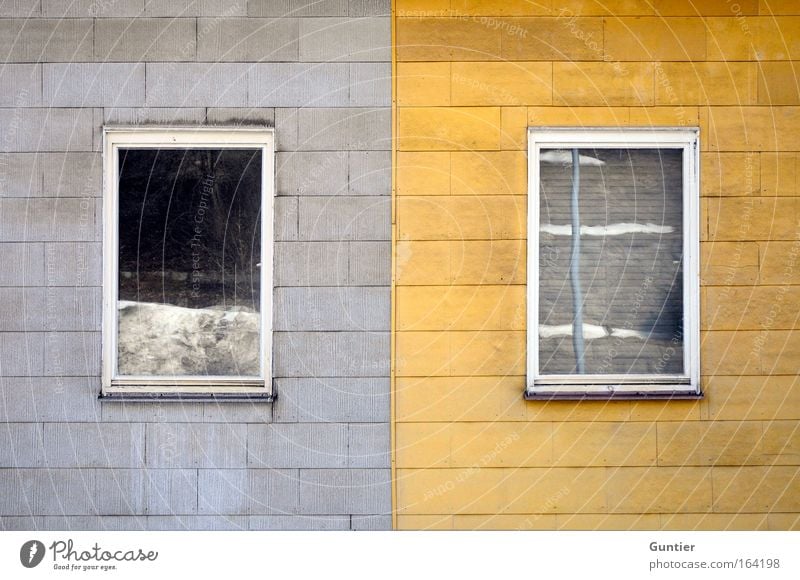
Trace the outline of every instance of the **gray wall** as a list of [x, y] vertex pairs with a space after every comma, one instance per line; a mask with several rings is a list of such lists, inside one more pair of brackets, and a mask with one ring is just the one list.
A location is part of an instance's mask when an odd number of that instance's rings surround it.
[[[0, 0], [0, 529], [385, 529], [390, 527], [389, 414], [390, 122], [390, 0], [40, 0]], [[102, 216], [101, 129], [103, 124], [266, 124], [276, 126], [277, 166], [274, 364], [276, 403], [119, 403], [98, 401], [100, 365]]]

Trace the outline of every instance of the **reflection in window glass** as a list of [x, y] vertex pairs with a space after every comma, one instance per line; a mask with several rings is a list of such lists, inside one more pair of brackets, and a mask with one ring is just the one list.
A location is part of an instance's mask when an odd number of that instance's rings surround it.
[[260, 294], [262, 166], [260, 149], [164, 149], [120, 148], [119, 152], [118, 297], [118, 374], [132, 376], [224, 376], [257, 377], [261, 375], [260, 346]]
[[539, 374], [684, 374], [683, 331], [682, 149], [542, 149], [540, 156], [539, 293]]

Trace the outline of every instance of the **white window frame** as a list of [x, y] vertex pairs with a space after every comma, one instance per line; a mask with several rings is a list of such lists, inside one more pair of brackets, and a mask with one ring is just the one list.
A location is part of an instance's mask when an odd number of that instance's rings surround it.
[[[527, 326], [526, 397], [530, 399], [551, 398], [694, 398], [702, 396], [700, 388], [699, 242], [699, 129], [682, 127], [640, 128], [530, 127], [528, 131], [528, 177], [527, 306]], [[541, 150], [552, 148], [674, 148], [683, 150], [683, 330], [684, 373], [680, 375], [591, 375], [542, 375], [538, 373], [539, 335], [538, 331], [539, 245], [539, 156]]]
[[[103, 157], [104, 178], [103, 270], [102, 378], [101, 398], [197, 398], [272, 399], [273, 267], [274, 240], [273, 231], [274, 201], [274, 130], [266, 127], [238, 127], [234, 129], [223, 127], [103, 127], [104, 144]], [[261, 377], [245, 378], [225, 376], [118, 376], [116, 367], [118, 359], [117, 346], [118, 252], [118, 190], [119, 148], [237, 148], [262, 149], [261, 250]]]

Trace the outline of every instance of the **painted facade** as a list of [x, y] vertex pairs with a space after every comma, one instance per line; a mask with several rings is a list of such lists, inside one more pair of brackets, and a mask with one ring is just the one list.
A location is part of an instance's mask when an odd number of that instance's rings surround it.
[[[800, 526], [800, 407], [798, 306], [800, 99], [795, 61], [800, 61], [800, 4], [793, 0], [380, 0], [109, 1], [36, 0], [0, 3], [0, 453], [0, 529], [791, 529]], [[543, 126], [700, 128], [701, 388], [700, 400], [526, 401], [527, 130]], [[103, 126], [256, 126], [275, 129], [275, 176], [273, 354], [275, 402], [116, 402], [100, 400], [103, 262]]]
[[[783, 529], [797, 527], [800, 508], [798, 347], [798, 195], [795, 171], [800, 106], [795, 59], [800, 58], [800, 6], [797, 2], [701, 0], [687, 1], [396, 1], [396, 164], [393, 325], [396, 526], [401, 529]], [[540, 126], [615, 127], [698, 126], [701, 132], [701, 363], [702, 401], [525, 401], [527, 128]]]

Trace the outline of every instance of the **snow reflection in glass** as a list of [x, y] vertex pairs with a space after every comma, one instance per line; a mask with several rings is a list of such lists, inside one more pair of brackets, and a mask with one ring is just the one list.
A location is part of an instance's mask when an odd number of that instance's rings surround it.
[[261, 325], [260, 300], [262, 150], [258, 149], [119, 149], [119, 259], [117, 369], [120, 376], [218, 376], [259, 377], [262, 371], [260, 356]]

